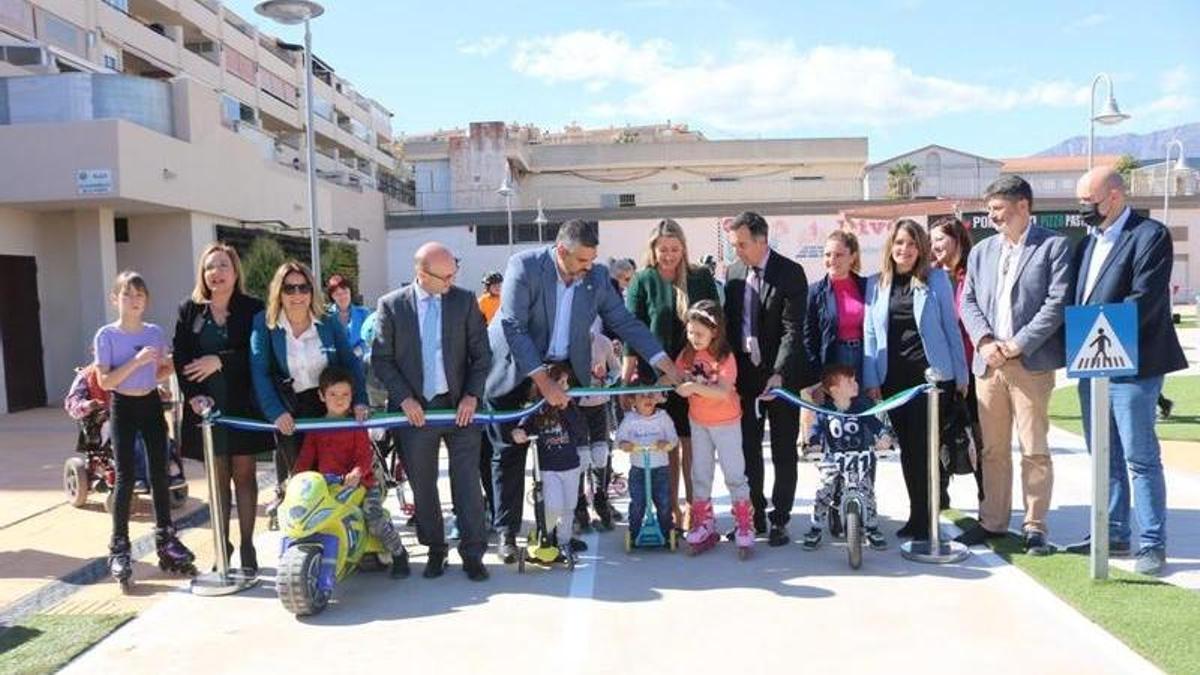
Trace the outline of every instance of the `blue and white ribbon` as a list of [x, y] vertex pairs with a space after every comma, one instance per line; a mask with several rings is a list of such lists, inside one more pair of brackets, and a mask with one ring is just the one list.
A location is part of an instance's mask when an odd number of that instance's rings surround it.
[[[295, 428], [298, 432], [360, 428], [367, 429], [398, 428], [412, 426], [404, 413], [384, 413], [374, 415], [362, 422], [353, 419], [315, 418], [299, 419], [295, 421]], [[473, 416], [471, 423], [484, 425], [514, 423], [534, 414], [544, 406], [543, 400], [519, 409], [502, 411], [490, 410], [477, 411]], [[649, 385], [621, 387], [585, 387], [568, 389], [567, 396], [574, 398], [604, 395], [627, 395], [639, 393], [656, 393], [673, 391], [674, 387], [666, 386]], [[272, 432], [276, 431], [275, 425], [267, 421], [224, 415], [214, 410], [207, 418], [213, 423], [231, 428], [249, 431]], [[438, 409], [425, 411], [425, 426], [456, 426], [457, 410]]]
[[[803, 400], [800, 396], [788, 390], [781, 388], [773, 388], [768, 391], [769, 394], [781, 399], [798, 408], [807, 409], [825, 415], [850, 418], [857, 417], [874, 416], [902, 406], [931, 389], [933, 385], [926, 383], [902, 391], [873, 405], [868, 409], [855, 413], [843, 412], [817, 405], [811, 402]], [[757, 401], [758, 415], [762, 417], [762, 408], [763, 398]]]

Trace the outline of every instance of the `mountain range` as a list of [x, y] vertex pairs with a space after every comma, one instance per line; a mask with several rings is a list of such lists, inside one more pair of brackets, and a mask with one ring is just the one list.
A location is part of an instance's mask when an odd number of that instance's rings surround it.
[[[1179, 139], [1183, 143], [1187, 156], [1200, 156], [1200, 122], [1183, 125], [1142, 134], [1123, 134], [1111, 136], [1096, 136], [1095, 141], [1094, 153], [1098, 155], [1121, 155], [1128, 154], [1142, 162], [1160, 160], [1165, 156], [1168, 143], [1175, 139]], [[1078, 136], [1063, 141], [1052, 147], [1038, 153], [1034, 156], [1066, 156], [1087, 155], [1087, 136]]]

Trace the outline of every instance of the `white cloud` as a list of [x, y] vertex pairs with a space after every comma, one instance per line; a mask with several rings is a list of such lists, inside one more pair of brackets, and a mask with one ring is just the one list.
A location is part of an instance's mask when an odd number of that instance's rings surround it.
[[473, 56], [488, 56], [502, 49], [508, 45], [509, 39], [505, 36], [485, 36], [473, 41], [459, 41], [456, 46], [457, 51], [460, 53]]
[[519, 42], [511, 65], [518, 72], [550, 84], [581, 83], [588, 92], [613, 91], [612, 83], [620, 83], [627, 96], [593, 103], [592, 113], [643, 119], [688, 118], [730, 131], [758, 131], [849, 123], [876, 126], [926, 119], [950, 113], [1008, 110], [1023, 107], [1060, 107], [1086, 104], [1088, 88], [1074, 83], [1038, 82], [1019, 89], [1004, 89], [916, 72], [885, 48], [819, 46], [801, 51], [790, 41], [736, 45], [731, 58], [708, 58], [696, 63], [673, 63], [671, 44], [664, 40], [648, 40], [637, 45], [619, 32], [578, 31]]
[[1084, 16], [1077, 20], [1066, 25], [1065, 30], [1068, 32], [1076, 32], [1096, 28], [1109, 22], [1111, 16], [1101, 13], [1092, 13]]
[[1197, 100], [1191, 93], [1192, 89], [1192, 73], [1186, 65], [1181, 64], [1162, 73], [1159, 77], [1160, 96], [1138, 109], [1137, 114], [1150, 116], [1159, 115], [1168, 115], [1185, 112], [1195, 107]]

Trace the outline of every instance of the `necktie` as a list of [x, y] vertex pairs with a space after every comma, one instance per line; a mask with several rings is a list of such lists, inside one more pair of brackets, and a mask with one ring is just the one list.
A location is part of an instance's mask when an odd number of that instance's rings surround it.
[[433, 296], [425, 299], [426, 305], [426, 311], [421, 327], [421, 337], [423, 372], [423, 395], [427, 403], [439, 393], [439, 384], [437, 374], [437, 355], [441, 338], [441, 307], [440, 298]]
[[755, 266], [750, 269], [748, 281], [750, 292], [750, 301], [748, 311], [750, 330], [750, 338], [747, 342], [749, 356], [753, 365], [758, 366], [761, 362], [761, 354], [759, 345], [761, 304], [762, 271], [760, 267]]

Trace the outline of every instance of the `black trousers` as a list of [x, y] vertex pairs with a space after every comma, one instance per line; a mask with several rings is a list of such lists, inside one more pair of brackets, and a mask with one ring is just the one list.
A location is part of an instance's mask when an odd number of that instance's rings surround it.
[[763, 440], [765, 423], [769, 420], [772, 464], [775, 472], [770, 501], [772, 508], [769, 517], [770, 524], [782, 527], [788, 524], [795, 499], [799, 461], [797, 448], [800, 426], [799, 411], [782, 400], [763, 402], [764, 417], [759, 419], [756, 409], [756, 400], [765, 385], [768, 375], [760, 372], [747, 359], [738, 357], [739, 376], [737, 385], [742, 409], [741, 425], [743, 452], [752, 505], [756, 514], [756, 521], [760, 518], [757, 514], [767, 514], [767, 502], [765, 491]]
[[[445, 443], [448, 453], [452, 500], [460, 535], [458, 550], [464, 559], [481, 560], [487, 545], [487, 531], [484, 515], [483, 495], [480, 485], [479, 460], [481, 432], [478, 426], [426, 426], [420, 428], [405, 427], [395, 430], [396, 439], [413, 493], [418, 542], [434, 551], [445, 552], [448, 548], [445, 537], [444, 523], [438, 486], [440, 446]], [[456, 405], [445, 394], [431, 400], [425, 409], [454, 409]]]
[[[519, 532], [523, 518], [525, 471], [529, 443], [519, 444], [513, 442], [511, 432], [516, 428], [515, 424], [491, 424], [485, 429], [492, 449], [491, 468], [493, 487], [493, 524], [504, 538], [514, 538]], [[521, 407], [527, 400], [532, 381], [526, 379], [520, 383], [509, 393], [489, 400], [489, 407], [498, 410], [511, 410]]]
[[[915, 530], [918, 539], [926, 539], [929, 526], [929, 498], [928, 481], [929, 477], [928, 446], [929, 433], [928, 416], [928, 395], [921, 395], [903, 406], [888, 413], [900, 447], [900, 461], [909, 501], [910, 514], [906, 524]], [[953, 381], [939, 383], [939, 408], [944, 411], [949, 404], [955, 385]], [[896, 382], [888, 381], [882, 389], [882, 393], [885, 398], [920, 382]]]
[[169, 528], [172, 524], [170, 509], [166, 451], [167, 433], [161, 398], [156, 391], [137, 397], [114, 392], [111, 409], [111, 435], [115, 458], [115, 502], [112, 514], [112, 537], [128, 538], [128, 525], [136, 472], [135, 443], [139, 432], [144, 440], [149, 468], [149, 478], [157, 528]]
[[[303, 442], [304, 434], [299, 432], [288, 435], [276, 432], [276, 448], [273, 456], [277, 478], [276, 493], [282, 496]], [[321, 399], [317, 387], [297, 393], [297, 409], [291, 413], [295, 419], [324, 417], [327, 411]]]

